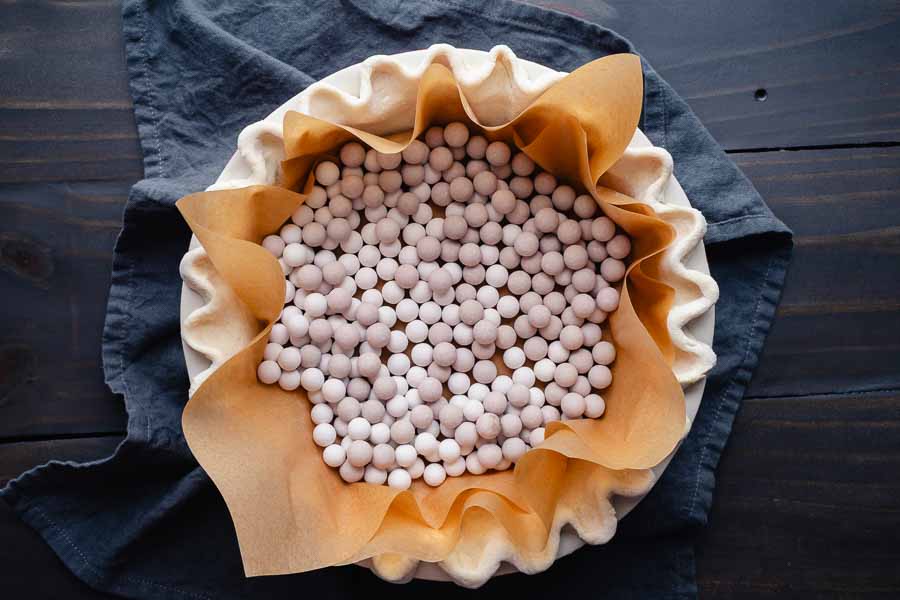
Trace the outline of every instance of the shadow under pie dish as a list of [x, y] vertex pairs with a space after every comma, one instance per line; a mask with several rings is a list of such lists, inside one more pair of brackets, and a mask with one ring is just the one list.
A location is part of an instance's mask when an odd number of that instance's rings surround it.
[[[315, 84], [240, 136], [237, 153], [210, 191], [187, 197], [178, 204], [196, 234], [195, 247], [184, 257], [183, 332], [193, 393], [184, 415], [185, 434], [192, 450], [222, 492], [235, 523], [247, 575], [298, 572], [335, 564], [369, 561], [380, 576], [399, 582], [413, 576], [451, 578], [463, 585], [478, 586], [500, 569], [538, 572], [583, 543], [603, 543], [613, 535], [617, 522], [655, 482], [697, 412], [705, 372], [713, 365], [711, 307], [718, 293], [702, 257], [703, 217], [689, 205], [673, 176], [670, 156], [651, 145], [635, 126], [640, 110], [640, 66], [636, 56], [620, 55], [593, 62], [568, 76], [518, 59], [504, 46], [485, 53], [437, 46], [426, 51], [371, 59]], [[596, 422], [570, 421], [548, 428], [545, 442], [525, 456], [513, 471], [453, 478], [436, 489], [414, 482], [408, 493], [363, 483], [346, 484], [323, 462], [311, 438], [309, 406], [301, 391], [288, 392], [258, 383], [255, 372], [284, 299], [284, 275], [274, 258], [258, 244], [279, 228], [305, 199], [314, 166], [353, 138], [385, 152], [396, 152], [431, 124], [465, 121], [470, 129], [524, 150], [544, 169], [594, 195], [604, 212], [630, 235], [634, 245], [623, 303], [607, 323], [618, 352], [605, 416]]]

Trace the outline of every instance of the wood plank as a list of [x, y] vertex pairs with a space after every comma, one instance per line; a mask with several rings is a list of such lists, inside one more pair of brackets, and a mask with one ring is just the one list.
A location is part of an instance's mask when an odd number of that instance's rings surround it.
[[0, 69], [4, 74], [0, 85], [0, 182], [83, 180], [87, 179], [140, 178], [142, 174], [141, 157], [126, 74], [119, 2], [43, 2], [3, 3], [0, 7], [0, 39], [6, 51], [0, 55]]
[[[900, 140], [900, 113], [895, 109], [900, 92], [900, 72], [895, 59], [900, 49], [900, 26], [896, 2], [854, 3], [851, 9], [832, 1], [828, 9], [811, 0], [792, 3], [788, 12], [778, 0], [767, 0], [739, 6], [657, 1], [646, 2], [567, 0], [551, 5], [599, 22], [627, 35], [684, 97], [725, 148], [802, 146]], [[0, 38], [7, 49], [0, 58], [0, 182], [51, 181], [141, 177], [140, 153], [127, 85], [119, 2], [44, 2], [0, 3]], [[762, 87], [769, 92], [766, 102], [755, 101], [754, 92]]]
[[900, 343], [896, 335], [900, 328], [900, 152], [900, 147], [745, 154], [733, 155], [778, 216], [795, 230], [795, 251], [778, 313], [749, 393], [754, 396], [839, 392], [900, 387]]
[[[897, 110], [897, 99], [900, 95], [900, 71], [896, 58], [900, 52], [900, 5], [897, 1], [852, 3], [803, 1], [786, 5], [778, 0], [761, 0], [736, 4], [656, 0], [647, 2], [576, 0], [556, 0], [552, 2], [535, 1], [599, 23], [627, 36], [690, 105], [724, 148], [735, 149], [842, 144], [900, 140], [900, 114]], [[755, 92], [765, 90], [767, 99], [758, 102]]]
[[103, 381], [100, 351], [113, 248], [121, 223], [121, 213], [131, 183], [126, 181], [67, 184], [0, 184], [0, 282], [5, 294], [0, 313], [0, 372], [0, 439], [63, 434], [94, 433], [125, 430], [125, 414], [122, 400], [113, 396]]
[[894, 567], [900, 555], [896, 541], [900, 536], [900, 484], [890, 475], [900, 469], [900, 393], [746, 400], [717, 472], [717, 488], [709, 526], [702, 532], [698, 547], [698, 580], [704, 596], [726, 598], [790, 596], [814, 596], [818, 598], [895, 597], [900, 593], [900, 575]]

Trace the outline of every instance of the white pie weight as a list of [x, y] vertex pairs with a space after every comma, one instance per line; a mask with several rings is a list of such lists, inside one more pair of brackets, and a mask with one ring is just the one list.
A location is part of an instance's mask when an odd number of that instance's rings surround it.
[[[544, 424], [560, 418], [599, 418], [603, 412], [602, 389], [609, 385], [614, 348], [601, 338], [606, 313], [615, 309], [631, 243], [590, 199], [557, 182], [513, 147], [487, 141], [460, 123], [430, 129], [401, 155], [381, 155], [354, 142], [343, 147], [338, 163], [320, 163], [314, 173], [318, 186], [285, 226], [262, 242], [280, 260], [286, 277], [286, 307], [273, 330], [257, 375], [265, 383], [309, 392], [315, 443], [322, 447], [322, 459], [345, 479], [406, 489], [417, 477], [435, 487], [449, 477], [511, 467], [530, 447], [541, 444]], [[238, 150], [210, 190], [277, 183], [283, 154], [281, 122], [289, 109], [383, 135], [411, 128], [419, 77], [432, 62], [449, 67], [479, 120], [489, 126], [509, 121], [565, 74], [519, 59], [503, 45], [488, 53], [436, 45], [424, 51], [374, 57], [316, 83], [239, 136]], [[661, 278], [676, 291], [667, 325], [677, 355], [672, 371], [685, 389], [688, 431], [700, 404], [705, 374], [716, 361], [710, 346], [717, 287], [708, 273], [702, 243], [706, 220], [691, 207], [672, 173], [672, 158], [638, 131], [625, 153], [603, 178], [601, 183], [648, 205], [677, 231], [677, 240], [664, 253]], [[204, 379], [255, 335], [228, 316], [241, 309], [195, 239], [183, 262], [182, 331], [192, 393]], [[420, 565], [413, 575], [478, 586], [494, 574], [517, 567], [512, 544], [500, 541], [477, 566], [456, 560]], [[616, 523], [650, 488], [612, 497], [605, 530], [589, 533], [590, 543], [603, 543], [613, 535]], [[562, 557], [584, 543], [559, 514], [548, 542]], [[653, 469], [652, 486], [672, 456]], [[498, 376], [495, 354], [511, 375]]]

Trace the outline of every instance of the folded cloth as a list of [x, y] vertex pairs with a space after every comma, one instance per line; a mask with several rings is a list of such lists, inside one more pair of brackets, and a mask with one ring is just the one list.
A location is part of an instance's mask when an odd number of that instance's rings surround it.
[[[606, 54], [635, 51], [631, 44], [613, 32], [566, 15], [508, 1], [420, 0], [416, 2], [357, 0], [218, 2], [125, 0], [123, 13], [128, 67], [146, 174], [131, 192], [116, 248], [103, 347], [104, 366], [109, 387], [123, 396], [129, 417], [127, 437], [112, 457], [86, 464], [52, 462], [23, 474], [0, 492], [17, 513], [43, 536], [73, 573], [96, 589], [133, 598], [211, 598], [290, 597], [317, 592], [332, 597], [351, 597], [368, 591], [402, 593], [447, 591], [448, 584], [417, 582], [393, 590], [362, 568], [349, 566], [290, 576], [245, 579], [230, 515], [217, 490], [193, 458], [181, 432], [181, 415], [189, 389], [179, 334], [180, 262], [190, 235], [174, 206], [177, 198], [210, 185], [234, 151], [237, 133], [319, 78], [371, 56], [424, 48], [437, 42], [485, 50], [501, 42], [521, 56], [566, 72]], [[695, 596], [693, 533], [707, 520], [714, 484], [714, 470], [773, 318], [790, 253], [790, 231], [774, 217], [755, 190], [682, 101], [645, 61], [645, 103], [641, 126], [652, 142], [673, 154], [677, 176], [691, 201], [708, 219], [707, 253], [722, 294], [716, 309], [715, 348], [720, 362], [711, 374], [694, 428], [656, 487], [622, 525], [611, 544], [585, 548], [537, 576], [512, 575], [494, 579], [485, 587], [497, 592], [549, 596], [562, 580], [572, 592], [618, 597], [679, 598]]]

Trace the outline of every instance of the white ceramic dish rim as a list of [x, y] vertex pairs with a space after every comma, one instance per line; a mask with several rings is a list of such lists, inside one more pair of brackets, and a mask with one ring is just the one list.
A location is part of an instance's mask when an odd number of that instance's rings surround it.
[[[326, 85], [350, 92], [358, 87], [359, 71], [364, 63], [358, 63], [327, 76], [283, 104], [263, 120], [270, 123], [280, 123], [286, 113], [296, 107], [304, 96], [311, 93], [317, 86]], [[712, 345], [714, 325], [714, 306], [686, 325], [684, 329], [702, 343]], [[244, 179], [251, 175], [236, 151], [211, 188], [227, 187], [227, 182]], [[706, 381], [706, 377], [685, 388], [686, 414], [689, 425], [685, 432], [685, 437], [699, 409]], [[190, 381], [209, 367], [210, 361], [183, 341], [183, 348]], [[586, 544], [571, 527], [567, 526], [561, 530], [557, 559], [568, 555]], [[180, 314], [181, 324], [195, 310], [205, 305], [203, 299], [183, 283], [181, 295]], [[673, 174], [662, 199], [665, 204], [690, 207], [689, 200]], [[702, 240], [685, 258], [684, 265], [709, 276], [709, 269]], [[413, 577], [430, 580], [451, 581], [450, 576], [436, 564], [421, 562]], [[610, 499], [619, 520], [625, 517], [647, 494], [632, 497], [616, 496]], [[392, 60], [411, 68], [420, 63], [427, 50], [417, 50], [390, 56]], [[540, 64], [518, 58], [533, 80], [556, 72]], [[655, 485], [679, 448], [680, 443], [665, 459], [651, 469]], [[456, 48], [468, 60], [483, 61], [488, 58], [488, 52]], [[632, 143], [638, 146], [653, 146], [639, 129]], [[496, 576], [517, 571], [512, 565], [505, 563], [495, 572]], [[189, 250], [198, 247], [198, 241], [192, 236]], [[361, 565], [366, 566], [369, 561], [362, 561]]]

